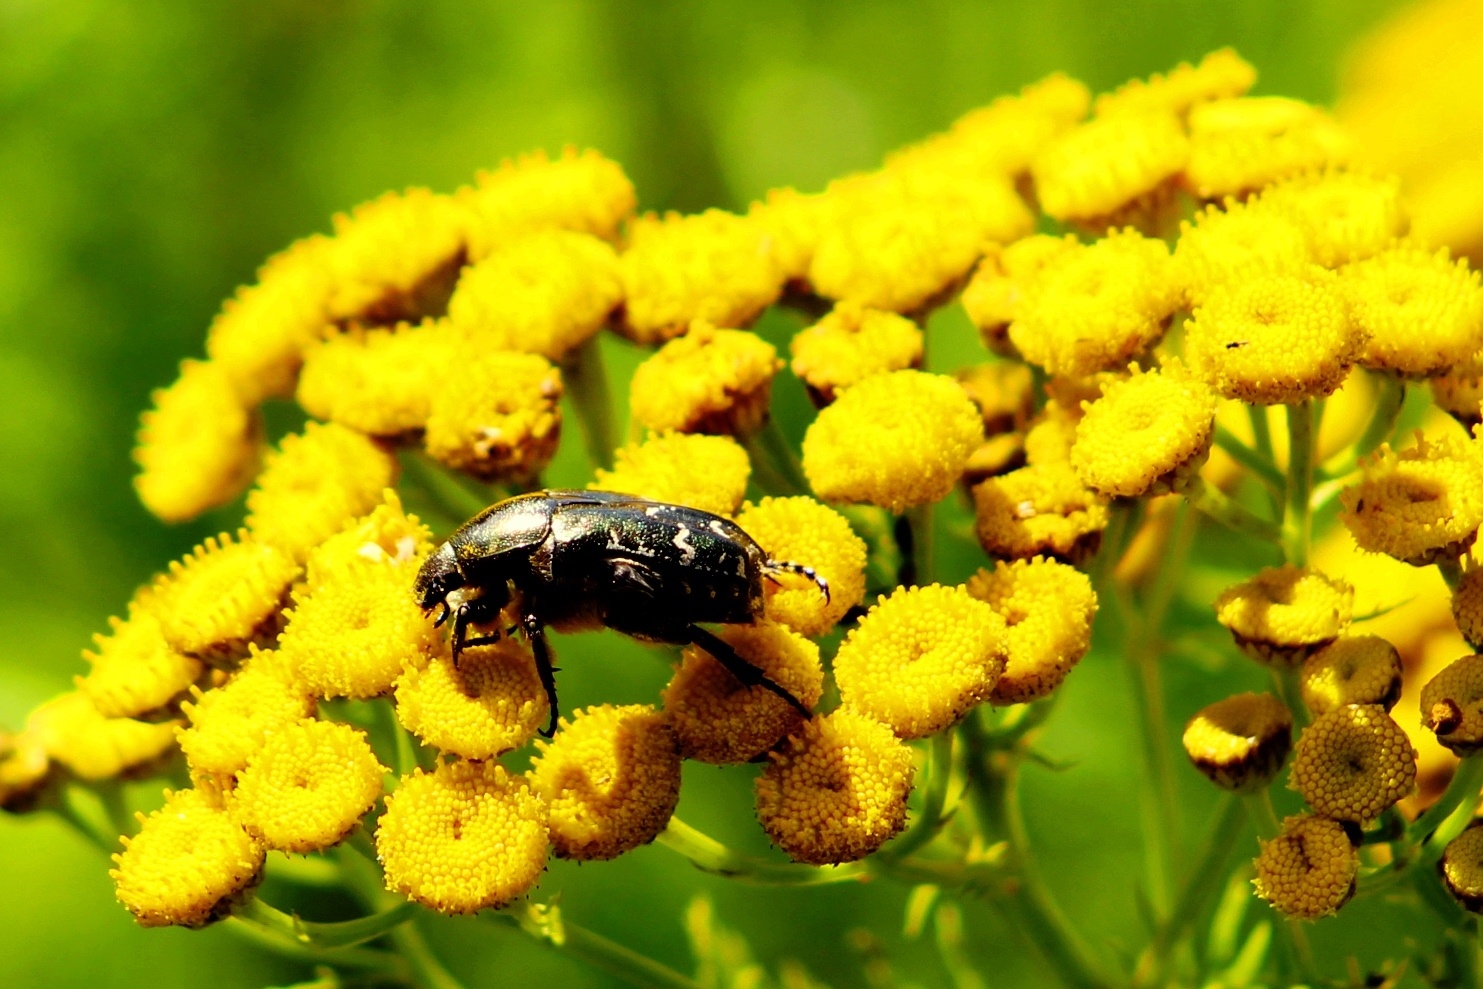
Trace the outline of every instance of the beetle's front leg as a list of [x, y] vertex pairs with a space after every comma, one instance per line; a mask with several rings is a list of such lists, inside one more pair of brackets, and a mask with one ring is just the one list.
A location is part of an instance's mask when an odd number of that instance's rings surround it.
[[539, 732], [545, 738], [553, 737], [557, 729], [559, 717], [559, 707], [554, 677], [555, 669], [551, 664], [549, 648], [545, 637], [543, 625], [535, 615], [526, 615], [521, 623], [533, 651], [539, 677], [547, 697], [550, 715], [547, 728]]
[[696, 625], [690, 625], [687, 630], [690, 640], [716, 659], [744, 685], [749, 688], [760, 686], [783, 699], [807, 720], [813, 713], [788, 691], [772, 680], [761, 670], [738, 654], [730, 645], [712, 633]]
[[461, 653], [466, 648], [497, 643], [501, 635], [468, 637], [468, 627], [472, 624], [484, 624], [496, 618], [499, 612], [482, 598], [476, 598], [460, 604], [455, 610], [454, 626], [451, 641], [452, 656], [455, 668], [458, 664]]

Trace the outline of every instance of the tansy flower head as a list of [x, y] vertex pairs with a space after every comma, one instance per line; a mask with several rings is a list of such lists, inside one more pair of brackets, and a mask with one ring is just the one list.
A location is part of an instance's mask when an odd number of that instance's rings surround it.
[[620, 222], [632, 213], [636, 204], [636, 191], [619, 164], [593, 150], [579, 152], [568, 145], [554, 161], [543, 150], [504, 162], [495, 170], [478, 172], [474, 186], [462, 188], [454, 195], [467, 213], [469, 259], [477, 262], [523, 233], [545, 228], [575, 231], [610, 240], [616, 236]]
[[815, 716], [782, 750], [771, 755], [772, 762], [755, 783], [757, 815], [770, 840], [795, 861], [819, 865], [836, 864], [865, 858], [903, 828], [914, 768], [911, 750], [879, 722], [845, 708], [824, 716]]
[[1472, 654], [1453, 661], [1423, 687], [1420, 698], [1421, 723], [1435, 733], [1439, 742], [1461, 756], [1469, 756], [1483, 748], [1483, 656]]
[[969, 317], [979, 329], [985, 346], [993, 352], [1008, 356], [1016, 354], [1006, 335], [1009, 325], [1018, 317], [1027, 292], [1033, 289], [1040, 276], [1053, 261], [1064, 254], [1075, 253], [1082, 247], [1072, 234], [1060, 237], [1038, 234], [1020, 239], [1001, 249], [990, 248], [962, 293], [961, 302]]
[[954, 374], [981, 412], [985, 431], [989, 436], [1015, 429], [1023, 429], [1032, 411], [1033, 399], [1033, 376], [1027, 364], [1009, 361], [996, 361], [965, 367]]
[[420, 566], [421, 560], [432, 550], [430, 529], [415, 515], [406, 514], [395, 490], [387, 489], [383, 494], [383, 501], [368, 514], [313, 549], [306, 563], [306, 585], [312, 590], [333, 579], [339, 571], [369, 562], [398, 566]]
[[262, 444], [262, 424], [260, 416], [240, 400], [223, 368], [213, 363], [187, 360], [181, 363], [181, 375], [170, 387], [153, 392], [154, 408], [143, 413], [134, 459], [141, 469], [133, 483], [142, 502], [153, 514], [168, 522], [184, 521], [233, 499], [247, 486], [258, 467]]
[[1320, 715], [1299, 737], [1292, 769], [1292, 785], [1318, 814], [1338, 820], [1352, 821], [1363, 826], [1377, 818], [1380, 813], [1415, 790], [1417, 753], [1403, 730], [1379, 704], [1347, 704]]
[[717, 514], [729, 515], [735, 512], [744, 498], [751, 467], [747, 452], [732, 437], [666, 433], [617, 449], [614, 470], [597, 469], [591, 488], [633, 494], [659, 501], [684, 505]]
[[378, 761], [362, 731], [334, 722], [306, 719], [273, 733], [249, 760], [229, 798], [230, 814], [268, 847], [290, 852], [308, 852], [335, 844], [350, 831], [381, 794], [384, 768]]
[[762, 227], [770, 236], [774, 259], [787, 281], [798, 282], [805, 280], [820, 234], [819, 225], [825, 197], [818, 194], [803, 194], [790, 187], [769, 189], [763, 200], [751, 204], [747, 216]]
[[433, 396], [424, 439], [427, 452], [441, 463], [485, 480], [528, 480], [544, 468], [556, 451], [560, 433], [562, 382], [559, 372], [542, 356], [511, 351], [475, 351], [466, 354], [462, 365]]
[[296, 396], [298, 403], [311, 415], [371, 435], [395, 438], [422, 429], [426, 425], [433, 397], [456, 362], [453, 335], [444, 322], [429, 321], [414, 328], [403, 324], [395, 329], [362, 330], [354, 328], [307, 347]]
[[1388, 369], [1416, 377], [1438, 374], [1453, 366], [1462, 364], [1483, 346], [1483, 290], [1477, 273], [1469, 270], [1466, 259], [1450, 262], [1445, 249], [1432, 253], [1415, 246], [1402, 245], [1346, 267], [1341, 274], [1341, 283], [1349, 300], [1357, 327], [1369, 337], [1360, 361], [1368, 367]]
[[1458, 629], [1470, 645], [1477, 649], [1483, 646], [1483, 566], [1469, 565], [1452, 593], [1451, 610]]
[[1077, 220], [1091, 223], [1108, 218], [1134, 201], [1148, 195], [1184, 167], [1189, 155], [1189, 142], [1176, 115], [1171, 110], [1155, 109], [1122, 113], [1096, 118], [1057, 138], [1039, 153], [1030, 168], [1043, 212], [1060, 221]]
[[1447, 844], [1438, 868], [1448, 891], [1470, 912], [1483, 914], [1483, 828], [1476, 822]]
[[1433, 402], [1440, 408], [1450, 414], [1470, 430], [1483, 419], [1483, 355], [1475, 354], [1443, 375], [1432, 378], [1429, 382]]
[[656, 343], [681, 334], [696, 318], [721, 326], [746, 326], [780, 295], [785, 276], [765, 226], [754, 219], [714, 209], [693, 215], [667, 214], [662, 218], [647, 213], [629, 226], [629, 246], [620, 258], [625, 297], [621, 330], [638, 343]]
[[387, 888], [442, 913], [473, 913], [486, 908], [498, 908], [527, 893], [536, 884], [545, 866], [549, 841], [545, 805], [520, 776], [511, 776], [497, 762], [441, 762], [432, 773], [417, 769], [386, 800], [386, 810], [377, 823], [376, 848], [385, 872]]
[[341, 568], [317, 587], [295, 588], [293, 608], [285, 613], [288, 621], [279, 640], [279, 650], [299, 681], [318, 697], [368, 698], [388, 693], [405, 665], [418, 663], [436, 647], [438, 634], [415, 600], [412, 589], [417, 567], [402, 563], [364, 559]]
[[484, 260], [463, 271], [447, 307], [450, 325], [479, 346], [493, 350], [517, 350], [540, 354], [553, 361], [560, 361], [567, 353], [598, 331], [624, 296], [617, 254], [609, 244], [589, 234], [558, 230], [544, 230], [509, 241]]
[[1259, 276], [1214, 288], [1186, 325], [1185, 349], [1192, 371], [1224, 396], [1255, 404], [1293, 404], [1332, 393], [1344, 380], [1363, 343], [1363, 336], [1356, 332], [1335, 278], [1315, 266], [1300, 274]]
[[29, 732], [0, 732], [0, 809], [12, 813], [21, 813], [33, 809], [52, 775], [50, 760], [41, 741]]
[[1483, 523], [1483, 463], [1469, 441], [1448, 436], [1433, 441], [1417, 433], [1417, 445], [1397, 453], [1387, 444], [1361, 462], [1363, 479], [1341, 493], [1344, 510], [1340, 516], [1362, 549], [1384, 553], [1417, 566], [1425, 566], [1443, 557], [1456, 557], [1474, 542], [1479, 525]]
[[899, 513], [909, 507], [934, 502], [947, 495], [961, 475], [968, 456], [983, 438], [982, 420], [963, 388], [950, 377], [909, 370], [871, 376], [844, 392], [811, 423], [803, 442], [803, 468], [816, 495], [827, 501], [869, 502]]
[[1025, 436], [1019, 433], [1003, 433], [987, 437], [971, 454], [966, 464], [962, 480], [965, 490], [969, 490], [991, 477], [998, 476], [1023, 467], [1026, 463]]
[[94, 635], [97, 652], [84, 650], [83, 655], [91, 665], [89, 674], [75, 678], [76, 686], [105, 718], [134, 717], [165, 708], [201, 675], [201, 661], [178, 652], [165, 639], [158, 620], [149, 610], [131, 606], [128, 621], [110, 617], [111, 635]]
[[1269, 694], [1242, 693], [1204, 707], [1187, 724], [1182, 739], [1185, 750], [1195, 768], [1219, 786], [1232, 791], [1263, 789], [1281, 768], [1291, 747], [1292, 714], [1284, 704]]
[[1252, 578], [1224, 590], [1213, 602], [1217, 620], [1231, 631], [1238, 647], [1260, 662], [1279, 665], [1295, 665], [1339, 636], [1351, 621], [1354, 589], [1343, 581], [1316, 571], [1288, 565], [1264, 569]]
[[204, 692], [194, 690], [195, 701], [181, 705], [190, 725], [179, 730], [179, 743], [193, 771], [225, 779], [242, 769], [267, 738], [315, 712], [315, 701], [308, 689], [295, 680], [282, 656], [275, 652], [254, 653], [224, 685]]
[[95, 781], [112, 778], [132, 768], [157, 759], [175, 746], [175, 725], [169, 722], [154, 724], [123, 718], [104, 718], [85, 695], [75, 691], [60, 695], [36, 708], [28, 717], [25, 732], [53, 760], [61, 764], [82, 780]]
[[1208, 198], [1243, 193], [1288, 176], [1342, 162], [1348, 158], [1350, 141], [1336, 122], [1327, 113], [1301, 101], [1279, 97], [1249, 97], [1213, 101], [1194, 108], [1189, 114], [1190, 152], [1184, 174], [1185, 182], [1197, 196]]
[[865, 307], [851, 302], [841, 302], [816, 324], [795, 335], [790, 342], [792, 372], [804, 381], [816, 405], [823, 406], [833, 401], [837, 391], [844, 389], [871, 375], [920, 366], [923, 354], [923, 333], [913, 322], [894, 313]]
[[1109, 517], [1106, 497], [1086, 487], [1068, 462], [1036, 464], [987, 480], [973, 489], [978, 540], [986, 552], [995, 557], [1017, 559], [1048, 555], [1075, 564], [1096, 552]]
[[998, 97], [990, 105], [970, 111], [953, 123], [947, 138], [962, 157], [984, 169], [1014, 176], [1024, 174], [1035, 154], [1050, 140], [1084, 118], [1092, 97], [1084, 83], [1057, 72], [1022, 88], [1018, 95]]
[[773, 346], [751, 332], [716, 328], [703, 321], [696, 321], [684, 335], [668, 342], [636, 369], [630, 387], [630, 408], [635, 419], [650, 430], [745, 435], [757, 432], [767, 417], [773, 376], [783, 365]]
[[1111, 232], [1091, 245], [1061, 251], [1048, 261], [1017, 303], [1016, 316], [1007, 333], [1025, 359], [1053, 374], [1086, 375], [1126, 362], [1158, 340], [1168, 319], [1183, 298], [1172, 276], [1168, 247], [1161, 241], [1127, 230]]
[[1107, 495], [1134, 497], [1182, 490], [1207, 459], [1214, 432], [1216, 399], [1207, 386], [1189, 377], [1178, 363], [1171, 363], [1162, 372], [1154, 370], [1106, 385], [1102, 398], [1090, 404], [1076, 429], [1076, 439], [1069, 458], [1084, 484]]
[[442, 649], [423, 665], [409, 665], [395, 683], [397, 717], [403, 726], [428, 745], [471, 759], [489, 759], [525, 744], [547, 720], [549, 706], [529, 646], [510, 636], [494, 645], [466, 648], [455, 667], [450, 650]]
[[245, 524], [257, 540], [289, 553], [297, 560], [305, 559], [310, 549], [377, 505], [384, 489], [394, 484], [397, 473], [396, 460], [388, 451], [366, 437], [340, 425], [309, 422], [301, 434], [285, 436], [276, 452], [270, 453], [264, 470], [247, 498], [248, 516]]
[[756, 504], [747, 504], [735, 521], [775, 560], [788, 560], [808, 566], [828, 582], [830, 593], [827, 600], [812, 581], [781, 579], [779, 583], [767, 585], [766, 610], [768, 617], [809, 638], [824, 635], [850, 608], [862, 602], [865, 586], [864, 571], [868, 549], [841, 514], [810, 498], [801, 496], [780, 498], [766, 497]]
[[1328, 171], [1299, 176], [1267, 188], [1261, 193], [1260, 204], [1294, 218], [1306, 233], [1313, 258], [1319, 264], [1332, 268], [1376, 254], [1405, 229], [1405, 219], [1399, 200], [1399, 182], [1393, 178], [1378, 178], [1361, 172]]
[[258, 882], [265, 859], [264, 846], [230, 818], [215, 795], [196, 788], [175, 792], [167, 791], [165, 805], [144, 818], [138, 835], [122, 838], [126, 849], [113, 857], [118, 867], [109, 872], [116, 885], [116, 896], [143, 927], [178, 925], [199, 929], [229, 914], [234, 901]]
[[1400, 697], [1402, 682], [1401, 660], [1395, 647], [1385, 639], [1375, 636], [1344, 636], [1306, 659], [1301, 670], [1301, 691], [1304, 702], [1315, 716], [1349, 704], [1378, 704], [1388, 711]]
[[832, 666], [844, 706], [886, 724], [901, 738], [922, 738], [948, 728], [973, 707], [989, 699], [1004, 669], [1008, 645], [1005, 620], [989, 605], [972, 597], [964, 587], [935, 586], [899, 588], [874, 606], [844, 640]]
[[209, 661], [221, 661], [245, 654], [249, 642], [267, 643], [278, 630], [279, 612], [290, 585], [301, 569], [289, 554], [251, 538], [243, 530], [235, 543], [227, 533], [207, 540], [181, 561], [172, 561], [169, 574], [158, 576], [147, 593], [141, 595], [140, 606], [154, 615], [167, 642], [177, 651]]
[[452, 197], [435, 194], [424, 188], [412, 188], [401, 194], [392, 191], [333, 218], [335, 233], [323, 256], [334, 275], [327, 300], [328, 315], [335, 320], [357, 319], [374, 324], [421, 317], [430, 297], [446, 298], [447, 288], [465, 257], [466, 215]]
[[1199, 306], [1216, 287], [1229, 284], [1239, 286], [1263, 275], [1300, 273], [1313, 261], [1309, 237], [1299, 220], [1288, 211], [1264, 205], [1258, 200], [1243, 205], [1227, 198], [1224, 210], [1211, 206], [1197, 214], [1194, 223], [1181, 222], [1181, 234], [1173, 255], [1177, 276], [1191, 302]]
[[1207, 101], [1243, 95], [1257, 79], [1256, 69], [1229, 48], [1222, 48], [1206, 55], [1196, 67], [1183, 62], [1165, 75], [1155, 73], [1146, 81], [1136, 79], [1126, 83], [1113, 92], [1099, 95], [1095, 102], [1095, 113], [1100, 116], [1157, 109], [1166, 109], [1182, 114], [1192, 107]]
[[[778, 695], [762, 688], [748, 688], [699, 645], [685, 648], [682, 663], [663, 693], [665, 714], [676, 735], [682, 757], [719, 765], [745, 762], [772, 748], [778, 741], [801, 728], [804, 717]], [[754, 625], [727, 626], [717, 634], [740, 655], [808, 708], [815, 706], [822, 695], [823, 675], [818, 646], [782, 625], [767, 621]]]
[[965, 586], [969, 595], [990, 605], [1003, 618], [1007, 627], [1005, 668], [993, 688], [990, 700], [999, 705], [1026, 703], [1048, 695], [1057, 688], [1090, 647], [1092, 621], [1097, 610], [1097, 597], [1087, 576], [1065, 564], [1037, 556], [1033, 559], [997, 563], [992, 571], [981, 569]]
[[532, 789], [547, 804], [552, 842], [557, 856], [581, 860], [607, 860], [653, 840], [669, 821], [680, 795], [681, 760], [673, 731], [662, 714], [649, 705], [601, 706], [578, 711], [570, 723], [564, 720], [553, 742], [537, 741], [540, 754], [533, 759], [529, 777]]
[[1343, 826], [1336, 820], [1304, 814], [1285, 819], [1282, 831], [1276, 838], [1262, 842], [1253, 883], [1258, 896], [1289, 917], [1311, 920], [1334, 914], [1355, 892], [1359, 859]]
[[[1069, 463], [1072, 450], [1076, 441], [1076, 431], [1084, 414], [1085, 409], [1080, 403], [1069, 405], [1055, 398], [1049, 398], [1025, 434], [1024, 445], [1027, 463], [1034, 464]], [[1101, 398], [1099, 391], [1083, 401], [1089, 404]]]

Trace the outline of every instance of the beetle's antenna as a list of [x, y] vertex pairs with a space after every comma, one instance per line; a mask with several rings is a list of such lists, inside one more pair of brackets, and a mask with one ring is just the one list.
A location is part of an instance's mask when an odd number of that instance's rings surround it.
[[830, 590], [827, 580], [818, 574], [813, 568], [795, 563], [783, 561], [769, 560], [764, 563], [764, 571], [768, 577], [777, 583], [774, 573], [791, 573], [806, 577], [816, 584], [825, 598], [826, 602], [830, 601]]

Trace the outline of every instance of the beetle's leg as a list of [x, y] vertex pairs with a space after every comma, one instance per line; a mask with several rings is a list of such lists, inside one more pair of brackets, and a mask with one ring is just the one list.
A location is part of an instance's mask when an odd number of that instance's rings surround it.
[[535, 615], [526, 615], [522, 624], [528, 640], [532, 647], [539, 677], [547, 697], [550, 715], [547, 728], [539, 732], [545, 738], [553, 737], [557, 729], [559, 717], [559, 707], [554, 676], [555, 670], [551, 664], [550, 654], [543, 627]]
[[488, 614], [489, 606], [481, 597], [461, 603], [455, 610], [454, 627], [451, 640], [452, 658], [456, 668], [463, 650], [469, 647], [498, 643], [500, 635], [468, 637], [468, 628], [470, 624], [484, 624], [494, 617]]
[[687, 631], [692, 642], [703, 649], [717, 660], [744, 685], [750, 688], [759, 686], [775, 694], [787, 702], [807, 719], [813, 713], [788, 691], [770, 679], [758, 668], [743, 658], [727, 643], [712, 633], [696, 625], [689, 625]]
[[434, 627], [439, 628], [448, 621], [453, 611], [445, 599], [437, 603], [441, 609], [438, 616], [434, 622]]
[[830, 599], [830, 590], [827, 580], [817, 573], [813, 568], [799, 564], [785, 561], [776, 561], [768, 559], [763, 565], [764, 571], [771, 579], [773, 573], [790, 573], [800, 575], [814, 582], [819, 588], [828, 603]]

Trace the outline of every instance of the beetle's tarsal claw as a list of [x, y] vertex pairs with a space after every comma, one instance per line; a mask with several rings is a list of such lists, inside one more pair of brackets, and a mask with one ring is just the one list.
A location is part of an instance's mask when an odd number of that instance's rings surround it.
[[434, 621], [434, 627], [438, 628], [444, 625], [448, 621], [452, 614], [452, 610], [449, 604], [445, 601], [440, 601], [439, 605], [441, 609], [440, 613]]

